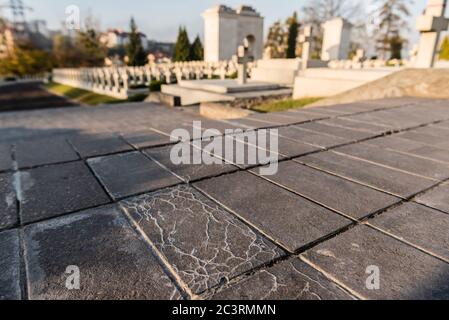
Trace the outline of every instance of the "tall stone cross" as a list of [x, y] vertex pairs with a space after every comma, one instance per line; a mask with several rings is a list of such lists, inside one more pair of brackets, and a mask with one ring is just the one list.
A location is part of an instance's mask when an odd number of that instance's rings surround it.
[[447, 0], [429, 0], [428, 5], [423, 16], [419, 17], [417, 23], [417, 28], [421, 33], [418, 49], [418, 53], [416, 58], [415, 67], [420, 68], [430, 68], [434, 67], [436, 53], [438, 52], [438, 47], [441, 33], [447, 30], [449, 26], [449, 19], [444, 17], [447, 4]]
[[248, 69], [248, 63], [254, 61], [254, 57], [249, 54], [249, 45], [245, 44], [238, 47], [238, 52], [237, 56], [238, 60], [238, 78], [237, 80], [238, 84], [242, 85], [247, 83]]
[[308, 63], [309, 58], [310, 60], [311, 50], [311, 44], [313, 32], [313, 27], [310, 25], [306, 25], [308, 26], [305, 26], [303, 31], [299, 38], [299, 41], [302, 45], [302, 68], [303, 70], [307, 69]]

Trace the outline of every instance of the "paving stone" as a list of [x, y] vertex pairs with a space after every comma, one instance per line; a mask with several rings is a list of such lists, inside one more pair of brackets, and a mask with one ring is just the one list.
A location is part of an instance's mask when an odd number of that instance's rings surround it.
[[189, 186], [179, 186], [174, 188], [142, 196], [121, 202], [121, 206], [132, 217], [139, 227], [162, 253], [192, 291], [198, 294], [236, 276], [249, 271], [282, 255], [282, 251], [253, 231], [233, 216], [222, 209], [200, 193]]
[[336, 152], [345, 154], [372, 162], [378, 163], [386, 166], [434, 179], [443, 180], [449, 177], [449, 165], [438, 162], [409, 155], [399, 153], [389, 150], [380, 148], [366, 144], [354, 144], [335, 149]]
[[286, 247], [291, 253], [299, 249], [350, 224], [350, 220], [342, 217], [335, 213], [287, 191], [249, 173], [245, 172], [240, 172], [207, 180], [195, 184], [204, 192], [226, 207], [231, 210], [279, 243]]
[[62, 214], [79, 210], [85, 209], [107, 203], [109, 199], [86, 165], [82, 162], [76, 162], [72, 163], [64, 164], [43, 167], [17, 173], [18, 177], [16, 177], [20, 183], [18, 187], [18, 198], [20, 202], [21, 223], [30, 223]]
[[320, 117], [316, 116], [314, 116], [303, 114], [292, 114], [292, 115], [287, 117], [287, 116], [278, 115], [277, 113], [269, 113], [267, 114], [255, 114], [248, 117], [245, 119], [254, 120], [258, 120], [274, 124], [282, 125], [286, 125], [298, 123], [313, 120]]
[[388, 136], [366, 141], [366, 143], [372, 145], [382, 148], [387, 148], [393, 150], [411, 154], [421, 157], [449, 163], [449, 151], [445, 149], [432, 146], [422, 143], [410, 140], [398, 138], [397, 136]]
[[350, 300], [354, 299], [337, 285], [328, 280], [325, 276], [298, 259], [294, 258], [276, 265], [272, 268], [263, 270], [247, 278], [236, 284], [231, 284], [207, 297], [213, 300]]
[[120, 199], [129, 196], [164, 188], [175, 185], [181, 182], [179, 179], [153, 161], [149, 159], [139, 152], [132, 152], [130, 153], [122, 154], [90, 159], [88, 163], [107, 190], [114, 199]]
[[400, 201], [400, 199], [375, 190], [335, 176], [290, 161], [279, 164], [279, 170], [276, 175], [268, 177], [269, 179], [327, 207], [352, 217], [356, 219], [360, 219], [392, 205]]
[[1, 143], [0, 146], [0, 171], [4, 171], [13, 169], [12, 162], [11, 151], [11, 147], [12, 146], [7, 143]]
[[[322, 150], [322, 148], [308, 144], [298, 141], [293, 141], [280, 136], [278, 139], [278, 153], [286, 157], [296, 157], [304, 155], [313, 152], [317, 151]], [[270, 148], [269, 151], [275, 151]], [[284, 157], [279, 157], [282, 158]]]
[[191, 144], [183, 143], [178, 145], [175, 147], [184, 148], [183, 150], [190, 150], [190, 164], [185, 164], [175, 165], [171, 159], [171, 152], [174, 146], [170, 146], [166, 147], [149, 149], [145, 150], [144, 153], [170, 170], [182, 178], [187, 182], [193, 181], [209, 177], [211, 177], [238, 170], [238, 168], [230, 164], [225, 163], [223, 160], [216, 158], [216, 161], [223, 163], [221, 164], [206, 164], [202, 161], [202, 164], [193, 164], [193, 158], [196, 157], [202, 159], [202, 153], [200, 149], [194, 148]]
[[142, 130], [135, 132], [131, 132], [123, 134], [123, 137], [125, 140], [136, 148], [140, 149], [160, 146], [172, 143], [169, 136], [161, 134], [152, 130], [148, 129], [149, 130]]
[[344, 144], [349, 142], [349, 140], [333, 136], [320, 134], [321, 133], [316, 133], [311, 131], [301, 130], [299, 126], [292, 126], [288, 127], [278, 128], [279, 134], [283, 137], [296, 141], [298, 141], [314, 145], [323, 148], [328, 148]]
[[330, 116], [326, 115], [300, 111], [288, 110], [289, 111], [277, 112], [273, 114], [279, 117], [285, 117], [291, 120], [292, 122], [290, 123], [297, 123], [316, 120], [328, 118]]
[[426, 205], [443, 211], [449, 214], [449, 184], [447, 183], [439, 186], [433, 189], [422, 195], [418, 196], [415, 200], [418, 202]]
[[343, 127], [349, 129], [357, 130], [366, 132], [370, 132], [378, 134], [389, 132], [389, 128], [384, 126], [379, 126], [379, 125], [360, 122], [346, 119], [347, 118], [331, 118], [333, 119], [323, 120], [318, 123], [332, 126]]
[[[304, 258], [318, 268], [353, 290], [363, 297], [373, 299], [403, 299], [412, 300], [449, 299], [449, 264], [442, 261], [371, 228], [361, 225], [317, 246], [303, 254]], [[380, 274], [380, 290], [369, 290], [366, 285], [372, 272], [369, 267], [378, 266]]]
[[345, 139], [349, 139], [351, 141], [356, 141], [366, 139], [374, 136], [377, 134], [370, 132], [364, 132], [359, 130], [355, 130], [334, 126], [329, 125], [319, 122], [314, 122], [298, 125], [298, 128], [311, 131], [338, 137]]
[[8, 230], [0, 233], [0, 300], [21, 300], [20, 277], [20, 259], [19, 234], [18, 230]]
[[449, 261], [449, 215], [414, 203], [406, 203], [377, 217], [368, 223], [390, 233], [413, 244], [425, 249], [446, 259]]
[[15, 192], [13, 188], [13, 180], [11, 174], [0, 174], [0, 229], [7, 228], [16, 225], [18, 222], [18, 218]]
[[70, 143], [74, 146], [75, 150], [84, 158], [92, 157], [115, 153], [127, 151], [132, 150], [132, 147], [124, 141], [121, 137], [111, 134], [91, 134], [87, 135], [82, 135], [74, 136], [69, 138]]
[[328, 151], [323, 153], [311, 155], [295, 159], [297, 161], [326, 171], [361, 183], [393, 194], [405, 198], [412, 196], [435, 185], [435, 181], [426, 178], [413, 175], [400, 171], [381, 166]]
[[[63, 300], [84, 299], [88, 300], [121, 299], [168, 299], [179, 295], [177, 291], [148, 247], [129, 225], [119, 210], [114, 206], [108, 206], [28, 226], [24, 229], [25, 237], [29, 295], [29, 299]], [[66, 273], [67, 266], [75, 266], [79, 268], [80, 280], [80, 290], [68, 290], [65, 285], [71, 273]]]
[[68, 143], [65, 138], [54, 137], [50, 138], [35, 140], [20, 141], [15, 144], [15, 157], [19, 168], [27, 168], [44, 165], [65, 162], [74, 161], [79, 159], [78, 155]]

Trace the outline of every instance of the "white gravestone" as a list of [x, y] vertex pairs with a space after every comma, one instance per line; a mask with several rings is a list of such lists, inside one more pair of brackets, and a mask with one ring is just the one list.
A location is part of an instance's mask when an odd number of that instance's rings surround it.
[[264, 18], [252, 8], [247, 6], [242, 6], [235, 10], [226, 6], [220, 5], [204, 12], [203, 16], [205, 24], [205, 61], [210, 62], [216, 62], [226, 60], [231, 60], [240, 45], [245, 39], [251, 43], [252, 50], [251, 55], [257, 59], [261, 59], [263, 55], [264, 27]]
[[343, 18], [339, 17], [328, 21], [323, 24], [324, 33], [321, 57], [321, 59], [325, 61], [338, 60], [344, 60], [348, 58], [350, 47], [352, 25]]
[[423, 16], [419, 17], [417, 23], [417, 28], [421, 33], [417, 56], [416, 57], [415, 67], [420, 68], [433, 68], [435, 61], [435, 57], [438, 51], [439, 39], [442, 32], [447, 30], [449, 25], [449, 19], [445, 18], [444, 16], [447, 3], [447, 0], [429, 0], [428, 5]]

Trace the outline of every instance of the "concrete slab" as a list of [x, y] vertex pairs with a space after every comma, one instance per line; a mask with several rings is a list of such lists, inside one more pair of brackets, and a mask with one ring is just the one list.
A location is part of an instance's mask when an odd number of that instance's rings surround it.
[[11, 153], [11, 145], [8, 143], [0, 143], [0, 171], [4, 171], [13, 169]]
[[0, 300], [21, 300], [20, 275], [20, 257], [19, 234], [18, 230], [11, 230], [9, 231], [0, 232]]
[[306, 130], [337, 137], [350, 140], [351, 141], [357, 141], [373, 137], [376, 135], [375, 133], [359, 131], [360, 130], [355, 130], [334, 126], [329, 125], [319, 122], [313, 122], [311, 123], [307, 123], [296, 126], [302, 130]]
[[271, 268], [262, 270], [238, 283], [226, 286], [207, 298], [214, 300], [351, 300], [354, 298], [337, 285], [329, 280], [319, 272], [298, 259], [294, 258], [276, 265]]
[[438, 148], [449, 149], [449, 142], [447, 138], [445, 137], [441, 137], [413, 131], [409, 131], [398, 134], [399, 139], [400, 138], [415, 141], [430, 145]]
[[[151, 252], [149, 248], [130, 226], [119, 210], [113, 206], [108, 206], [29, 226], [24, 229], [25, 239], [29, 295], [30, 299], [70, 300], [77, 299], [101, 300], [108, 299], [118, 300], [123, 299], [167, 299], [179, 297], [179, 293], [170, 280], [165, 272]], [[66, 285], [74, 271], [67, 273], [68, 266], [75, 266], [79, 269], [80, 290], [69, 290]]]
[[177, 178], [169, 172], [161, 167], [153, 161], [149, 159], [139, 152], [129, 153], [90, 159], [88, 163], [107, 190], [110, 195], [115, 199], [119, 199], [175, 185], [181, 183], [181, 180]]
[[[361, 225], [317, 246], [303, 254], [304, 259], [345, 285], [362, 297], [372, 299], [409, 299], [413, 300], [428, 299], [449, 299], [449, 264], [442, 261], [366, 226]], [[380, 284], [379, 290], [369, 290], [367, 284], [373, 274], [369, 267], [378, 267]]]
[[400, 201], [400, 199], [360, 185], [350, 181], [324, 173], [320, 171], [290, 161], [281, 163], [277, 174], [267, 178], [300, 194], [307, 198], [319, 203], [327, 207], [349, 216], [355, 219], [361, 219], [390, 206]]
[[174, 165], [170, 157], [173, 146], [159, 148], [155, 148], [144, 150], [144, 153], [170, 170], [182, 178], [187, 182], [195, 181], [203, 178], [212, 177], [238, 170], [238, 168], [232, 165], [222, 162], [222, 164], [214, 164], [208, 165], [203, 163], [201, 164], [193, 164], [193, 158], [197, 157], [202, 160], [202, 153], [200, 149], [194, 148], [190, 143], [184, 143], [181, 145], [176, 145], [179, 147], [183, 146], [188, 150], [190, 150], [190, 164], [186, 164]]
[[378, 134], [386, 133], [390, 131], [387, 127], [374, 124], [364, 123], [344, 118], [331, 118], [333, 119], [323, 120], [318, 123], [326, 125], [341, 127], [345, 128], [350, 129]]
[[440, 212], [414, 203], [406, 203], [377, 217], [368, 223], [413, 244], [445, 259], [449, 262], [449, 231], [449, 215]]
[[436, 184], [434, 180], [428, 179], [374, 164], [337, 154], [333, 152], [324, 152], [326, 153], [315, 154], [295, 159], [297, 161], [358, 182], [395, 195], [400, 197], [407, 198], [427, 189]]
[[345, 154], [365, 160], [401, 170], [414, 174], [416, 174], [433, 179], [442, 180], [449, 178], [449, 164], [445, 164], [438, 162], [409, 155], [398, 153], [394, 151], [380, 148], [366, 144], [357, 144], [342, 147], [334, 150], [335, 152]]
[[78, 135], [73, 136], [68, 139], [76, 151], [84, 158], [88, 158], [103, 155], [127, 151], [132, 150], [132, 147], [123, 140], [120, 136], [115, 135], [108, 133], [110, 134], [100, 134]]
[[18, 217], [16, 201], [16, 195], [13, 186], [13, 179], [12, 174], [0, 174], [0, 229], [12, 227], [18, 223]]
[[224, 80], [199, 80], [195, 81], [189, 80], [184, 80], [179, 82], [179, 86], [190, 89], [207, 91], [221, 94], [245, 92], [256, 91], [273, 90], [281, 88], [278, 84], [274, 84], [257, 81], [249, 81], [245, 84], [239, 84], [237, 80], [229, 79]]
[[169, 136], [154, 131], [150, 129], [146, 130], [132, 132], [128, 132], [123, 135], [123, 139], [136, 148], [139, 149], [154, 147], [156, 147], [172, 143]]
[[427, 205], [427, 206], [441, 210], [449, 214], [449, 184], [447, 183], [439, 186], [433, 189], [422, 195], [419, 196], [414, 200], [420, 203]]
[[43, 167], [21, 172], [16, 174], [18, 193], [18, 198], [20, 202], [20, 210], [21, 222], [25, 224], [53, 217], [59, 215], [103, 204], [108, 203], [109, 199], [86, 165], [81, 161], [72, 163]]
[[121, 203], [122, 208], [129, 214], [139, 227], [175, 269], [182, 279], [194, 293], [199, 294], [252, 269], [283, 255], [282, 251], [249, 228], [230, 214], [222, 209], [193, 188], [186, 186], [177, 187], [127, 200]]
[[253, 175], [246, 172], [239, 172], [234, 174], [223, 176], [194, 184], [204, 192], [254, 226], [292, 252], [297, 250], [350, 224], [349, 220], [338, 215], [305, 199], [299, 197], [287, 191]]
[[279, 128], [279, 134], [283, 137], [296, 141], [298, 141], [314, 145], [318, 147], [324, 148], [328, 148], [341, 145], [349, 142], [348, 139], [341, 138], [333, 136], [327, 135], [322, 134], [310, 131], [303, 130], [298, 126], [291, 126], [289, 127]]
[[49, 137], [44, 139], [20, 141], [15, 144], [15, 157], [19, 168], [28, 168], [38, 166], [58, 163], [78, 160], [79, 158], [75, 151], [73, 149], [68, 143], [65, 138], [55, 137]]

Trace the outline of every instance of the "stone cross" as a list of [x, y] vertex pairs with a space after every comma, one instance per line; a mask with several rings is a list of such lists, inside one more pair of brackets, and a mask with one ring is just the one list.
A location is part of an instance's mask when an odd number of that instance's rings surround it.
[[441, 33], [447, 30], [449, 26], [449, 19], [445, 18], [444, 16], [447, 3], [447, 0], [429, 0], [428, 5], [423, 16], [419, 17], [417, 23], [417, 28], [421, 33], [416, 60], [415, 67], [420, 68], [433, 68], [435, 61], [435, 56], [438, 51], [439, 40]]
[[238, 47], [238, 55], [237, 53], [238, 61], [238, 78], [237, 80], [238, 84], [242, 85], [247, 83], [248, 67], [248, 63], [253, 61], [254, 57], [250, 56], [249, 51], [249, 46], [247, 45], [242, 45]]
[[312, 38], [313, 28], [311, 25], [308, 25], [304, 27], [303, 33], [299, 36], [299, 41], [302, 45], [302, 68], [303, 70], [307, 69], [308, 63], [309, 58], [310, 60], [311, 50], [311, 42]]

